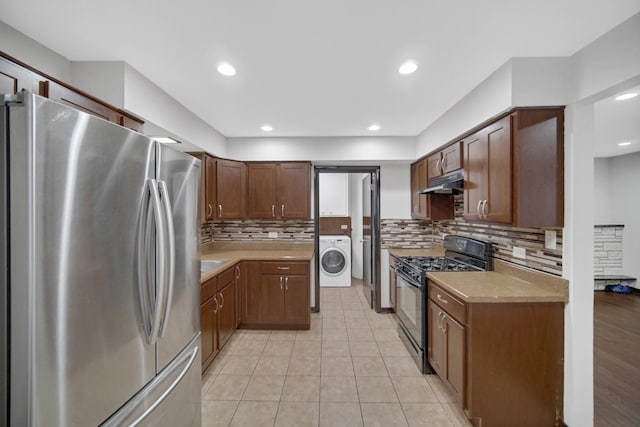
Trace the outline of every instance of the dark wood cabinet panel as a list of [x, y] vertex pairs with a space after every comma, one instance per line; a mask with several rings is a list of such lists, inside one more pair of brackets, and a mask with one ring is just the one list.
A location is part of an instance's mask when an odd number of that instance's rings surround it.
[[443, 320], [444, 336], [446, 340], [446, 378], [452, 392], [457, 401], [464, 402], [465, 358], [465, 327], [449, 316], [445, 316]]
[[442, 315], [442, 310], [436, 305], [432, 301], [428, 301], [427, 307], [428, 315], [428, 360], [431, 366], [441, 378], [445, 378], [446, 360], [446, 346], [441, 327]]
[[220, 349], [223, 347], [231, 336], [236, 327], [235, 308], [235, 280], [232, 280], [228, 285], [218, 292], [217, 297], [220, 304], [217, 313], [218, 340]]
[[466, 175], [465, 179], [464, 202], [465, 200], [464, 216], [466, 220], [508, 223], [512, 223], [512, 193], [511, 134], [510, 115], [488, 126], [463, 140], [464, 146], [464, 166]]
[[424, 220], [445, 220], [454, 218], [454, 205], [453, 196], [441, 194], [419, 194], [416, 192], [427, 187], [427, 179], [428, 159], [424, 159], [411, 165], [411, 215], [413, 219]]
[[0, 57], [0, 94], [16, 94], [24, 90], [27, 91], [37, 93], [40, 78], [37, 74], [5, 58]]
[[217, 339], [216, 332], [216, 301], [214, 297], [210, 297], [205, 303], [201, 305], [201, 351], [202, 371], [204, 372], [216, 355], [216, 343]]
[[284, 280], [285, 284], [284, 295], [284, 322], [289, 323], [303, 324], [310, 322], [310, 313], [309, 276], [285, 276]]
[[296, 218], [303, 219], [310, 218], [310, 164], [306, 162], [293, 162], [289, 163], [248, 163], [248, 216], [252, 218], [275, 219], [289, 219]]
[[200, 198], [199, 200], [200, 212], [200, 217], [202, 222], [210, 221], [215, 219], [216, 209], [216, 159], [209, 155], [203, 152], [190, 152], [191, 155], [201, 160]]
[[277, 164], [253, 163], [249, 163], [247, 167], [248, 175], [248, 215], [250, 218], [265, 219], [274, 219], [277, 217], [276, 206], [278, 204], [277, 197]]
[[240, 273], [241, 291], [242, 295], [240, 303], [241, 308], [240, 321], [243, 324], [253, 324], [260, 321], [261, 299], [261, 286], [260, 261], [246, 261], [241, 263], [240, 268]]
[[281, 323], [284, 319], [284, 310], [285, 306], [284, 295], [284, 276], [274, 275], [262, 275], [261, 294], [261, 314], [260, 321], [264, 323]]
[[306, 162], [298, 163], [282, 163], [278, 165], [277, 172], [277, 188], [278, 204], [280, 208], [280, 217], [283, 219], [294, 219], [292, 218], [306, 219], [310, 218], [310, 164]]
[[435, 178], [443, 175], [443, 171], [441, 166], [442, 162], [442, 156], [441, 151], [437, 153], [432, 155], [427, 158], [427, 181], [433, 178]]
[[217, 198], [217, 206], [216, 219], [241, 219], [245, 217], [246, 183], [246, 165], [242, 162], [229, 160], [217, 159], [217, 177], [216, 184], [217, 190], [216, 194]]
[[427, 159], [427, 182], [432, 179], [462, 168], [462, 152], [461, 143], [459, 140], [458, 142], [451, 144], [437, 152], [431, 155]]

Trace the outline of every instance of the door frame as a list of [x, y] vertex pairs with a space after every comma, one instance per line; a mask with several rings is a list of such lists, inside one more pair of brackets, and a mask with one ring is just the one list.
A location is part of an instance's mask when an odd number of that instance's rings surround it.
[[369, 174], [373, 179], [372, 187], [373, 197], [371, 210], [372, 220], [372, 277], [374, 281], [374, 294], [373, 309], [377, 312], [381, 312], [381, 297], [380, 293], [381, 281], [381, 243], [380, 206], [380, 166], [344, 166], [314, 165], [313, 172], [314, 198], [314, 253], [316, 254], [314, 265], [315, 272], [314, 299], [315, 304], [311, 308], [312, 312], [320, 312], [320, 276], [319, 243], [320, 230], [319, 227], [320, 209], [319, 204], [319, 174], [324, 173], [352, 173]]

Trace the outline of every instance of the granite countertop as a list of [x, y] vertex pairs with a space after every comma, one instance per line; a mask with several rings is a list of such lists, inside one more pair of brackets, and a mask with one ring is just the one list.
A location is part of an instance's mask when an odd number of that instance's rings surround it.
[[283, 261], [309, 261], [313, 258], [314, 252], [314, 243], [250, 242], [231, 242], [227, 243], [205, 245], [201, 249], [201, 260], [225, 260], [225, 263], [201, 276], [201, 283], [215, 276], [240, 261], [250, 260]]
[[494, 271], [486, 271], [484, 272], [431, 272], [427, 274], [428, 278], [464, 301], [470, 303], [508, 303], [531, 302], [567, 302], [567, 298], [564, 293], [550, 287], [524, 280], [507, 274]]

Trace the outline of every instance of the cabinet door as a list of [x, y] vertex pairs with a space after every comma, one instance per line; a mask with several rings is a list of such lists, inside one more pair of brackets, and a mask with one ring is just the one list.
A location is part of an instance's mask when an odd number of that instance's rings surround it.
[[278, 206], [276, 206], [277, 213], [282, 219], [293, 218], [297, 218], [306, 219], [310, 218], [310, 163], [283, 163], [278, 166], [277, 173], [277, 182]]
[[480, 210], [482, 202], [485, 198], [487, 182], [487, 170], [488, 163], [487, 159], [486, 138], [486, 133], [481, 130], [463, 140], [464, 152], [464, 158], [463, 162], [465, 171], [464, 206], [464, 219], [476, 221], [481, 219]]
[[117, 111], [92, 99], [85, 95], [52, 81], [42, 81], [40, 84], [40, 95], [69, 106], [101, 118], [111, 122], [120, 124], [119, 115]]
[[208, 155], [204, 155], [202, 168], [204, 166], [204, 175], [203, 192], [204, 196], [203, 203], [204, 207], [203, 218], [206, 220], [214, 220], [216, 216], [216, 195], [217, 191], [216, 184], [217, 177], [216, 168], [216, 159]]
[[464, 384], [465, 362], [465, 327], [447, 315], [444, 321], [444, 326], [446, 333], [446, 379], [457, 401], [464, 405]]
[[24, 90], [32, 92], [38, 92], [38, 75], [4, 58], [0, 58], [0, 93], [5, 94], [16, 94]]
[[235, 282], [231, 281], [226, 287], [219, 291], [217, 297], [220, 304], [217, 313], [218, 338], [219, 344], [219, 348], [222, 348], [232, 334], [235, 329]]
[[443, 174], [442, 159], [442, 152], [437, 153], [432, 155], [427, 158], [427, 180], [441, 176]]
[[442, 327], [442, 310], [429, 299], [427, 308], [428, 314], [428, 361], [436, 372], [442, 379], [446, 379], [446, 342]]
[[442, 150], [442, 168], [445, 174], [446, 173], [462, 168], [462, 155], [461, 142], [457, 142], [450, 145]]
[[274, 164], [259, 164], [249, 164], [247, 168], [248, 174], [248, 217], [253, 218], [269, 219], [276, 218], [277, 213], [276, 210], [277, 198], [276, 191], [277, 193], [276, 172], [277, 166]]
[[487, 157], [488, 161], [487, 174], [487, 186], [486, 201], [482, 209], [486, 221], [493, 222], [512, 223], [512, 178], [511, 173], [512, 169], [511, 154], [511, 128], [510, 123], [512, 117], [508, 116], [487, 128], [486, 136], [487, 140]]
[[421, 161], [412, 165], [411, 171], [412, 213], [412, 219], [428, 219], [427, 206], [427, 195], [417, 194], [417, 191], [427, 187], [427, 158]]
[[217, 180], [216, 184], [217, 190], [217, 201], [216, 218], [221, 219], [239, 219], [245, 216], [246, 177], [246, 165], [242, 162], [218, 159], [217, 162]]
[[419, 189], [419, 184], [418, 165], [419, 164], [415, 163], [411, 165], [411, 181], [410, 185], [411, 191], [411, 216], [413, 219], [417, 219], [420, 211], [420, 195], [416, 193]]
[[284, 320], [288, 323], [310, 323], [310, 287], [309, 276], [284, 276], [285, 283]]
[[202, 353], [201, 358], [203, 371], [207, 368], [214, 356], [217, 347], [216, 340], [216, 304], [215, 297], [211, 297], [206, 302], [201, 305], [201, 345]]
[[277, 323], [282, 321], [284, 316], [284, 276], [276, 275], [262, 275], [261, 284], [260, 319], [261, 323]]
[[240, 314], [241, 318], [241, 323], [256, 323], [260, 321], [261, 309], [261, 305], [263, 300], [262, 293], [262, 278], [260, 274], [260, 262], [242, 262], [240, 272], [243, 291], [241, 291], [242, 297], [240, 304], [242, 310]]
[[245, 305], [246, 297], [246, 293], [244, 267], [244, 263], [239, 263], [234, 267], [235, 275], [235, 313], [236, 317], [235, 322], [235, 328], [238, 328], [242, 321], [243, 315], [243, 310]]

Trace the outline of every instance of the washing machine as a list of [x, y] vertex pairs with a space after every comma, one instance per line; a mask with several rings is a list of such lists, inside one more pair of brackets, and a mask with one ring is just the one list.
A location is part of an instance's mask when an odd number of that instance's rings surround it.
[[321, 235], [319, 239], [320, 265], [320, 287], [347, 287], [351, 286], [351, 241], [350, 237], [342, 235], [341, 236], [331, 235]]

